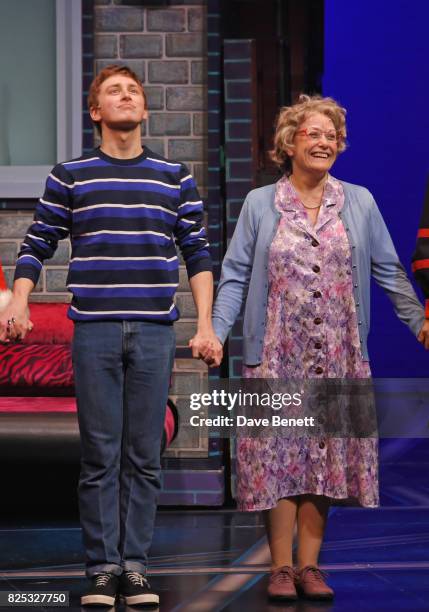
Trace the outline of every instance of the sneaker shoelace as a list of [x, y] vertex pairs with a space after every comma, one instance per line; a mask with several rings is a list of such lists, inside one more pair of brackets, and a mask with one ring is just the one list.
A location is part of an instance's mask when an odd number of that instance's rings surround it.
[[108, 573], [103, 573], [105, 574], [101, 574], [96, 577], [96, 587], [102, 587], [106, 585], [109, 581], [111, 579], [111, 575]]
[[141, 574], [137, 572], [127, 572], [127, 576], [131, 583], [134, 585], [143, 587], [144, 586], [148, 586], [148, 583], [145, 577]]
[[287, 567], [284, 567], [277, 570], [272, 574], [272, 581], [276, 583], [282, 583], [293, 582], [293, 579], [291, 570]]

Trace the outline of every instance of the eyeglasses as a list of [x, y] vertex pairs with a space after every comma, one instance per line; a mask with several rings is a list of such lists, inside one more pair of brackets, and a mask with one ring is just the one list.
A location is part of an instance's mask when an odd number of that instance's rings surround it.
[[335, 130], [331, 130], [325, 131], [315, 128], [309, 127], [311, 128], [304, 128], [297, 131], [297, 135], [301, 133], [306, 135], [310, 140], [315, 142], [321, 140], [322, 136], [326, 136], [325, 137], [327, 141], [332, 143], [338, 141], [338, 135]]

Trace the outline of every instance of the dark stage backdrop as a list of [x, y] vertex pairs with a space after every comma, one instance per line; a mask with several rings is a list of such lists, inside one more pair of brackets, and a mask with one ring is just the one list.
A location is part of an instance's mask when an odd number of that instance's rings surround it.
[[[423, 197], [429, 174], [429, 38], [427, 26], [429, 22], [429, 2], [422, 0], [360, 0], [356, 2], [345, 2], [341, 0], [325, 0], [325, 49], [323, 95], [332, 95], [348, 109], [349, 148], [337, 161], [332, 173], [338, 178], [366, 186], [373, 194], [388, 226], [402, 262], [410, 275], [410, 259], [414, 248]], [[380, 289], [374, 285], [372, 291], [372, 319], [369, 348], [373, 375], [388, 377], [429, 377], [429, 356], [395, 315], [388, 299]]]

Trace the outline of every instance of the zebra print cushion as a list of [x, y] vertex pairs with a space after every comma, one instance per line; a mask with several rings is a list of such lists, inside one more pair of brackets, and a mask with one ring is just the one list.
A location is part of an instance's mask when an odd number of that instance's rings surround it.
[[36, 387], [40, 388], [51, 387], [73, 387], [73, 376], [70, 346], [57, 344], [6, 344], [0, 346], [0, 386]]

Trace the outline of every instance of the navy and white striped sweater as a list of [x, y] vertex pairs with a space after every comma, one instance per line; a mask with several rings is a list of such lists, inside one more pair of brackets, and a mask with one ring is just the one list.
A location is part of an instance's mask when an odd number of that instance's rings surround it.
[[203, 205], [193, 178], [183, 164], [169, 161], [144, 147], [143, 153], [137, 158], [124, 160], [110, 157], [98, 149], [75, 160], [56, 165], [47, 179], [45, 191], [36, 208], [34, 220], [27, 233], [18, 256], [15, 278], [28, 278], [37, 283], [44, 260], [52, 257], [59, 241], [70, 235], [72, 248], [67, 285], [73, 296], [68, 315], [72, 320], [149, 320], [167, 323], [178, 319], [179, 314], [173, 300], [178, 284], [179, 263], [175, 243], [179, 246], [184, 258], [189, 279], [198, 272], [212, 270], [206, 235], [203, 225]]

